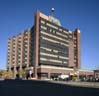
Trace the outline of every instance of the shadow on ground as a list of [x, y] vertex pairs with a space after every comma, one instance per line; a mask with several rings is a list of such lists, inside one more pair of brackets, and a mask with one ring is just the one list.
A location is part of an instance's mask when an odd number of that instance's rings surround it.
[[35, 81], [19, 80], [8, 80], [4, 81], [0, 81], [0, 96], [99, 96], [99, 89], [97, 88], [90, 88], [78, 87], [66, 85], [58, 84], [50, 83], [46, 81], [37, 81], [33, 80]]

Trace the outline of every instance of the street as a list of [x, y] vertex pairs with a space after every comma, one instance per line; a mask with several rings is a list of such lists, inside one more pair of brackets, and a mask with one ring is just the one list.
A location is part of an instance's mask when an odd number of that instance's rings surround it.
[[54, 83], [51, 83], [47, 81], [40, 81], [32, 80], [34, 81], [27, 80], [29, 81], [25, 80], [7, 80], [5, 81], [0, 81], [0, 96], [99, 96], [99, 88], [94, 88], [80, 87], [67, 85]]

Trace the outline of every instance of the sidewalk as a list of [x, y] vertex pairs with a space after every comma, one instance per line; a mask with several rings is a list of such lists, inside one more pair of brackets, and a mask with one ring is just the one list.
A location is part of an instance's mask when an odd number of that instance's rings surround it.
[[70, 85], [73, 86], [71, 85], [75, 86], [86, 87], [96, 88], [99, 88], [99, 82], [78, 82], [68, 81], [70, 82], [62, 81], [49, 81], [49, 82], [62, 84]]

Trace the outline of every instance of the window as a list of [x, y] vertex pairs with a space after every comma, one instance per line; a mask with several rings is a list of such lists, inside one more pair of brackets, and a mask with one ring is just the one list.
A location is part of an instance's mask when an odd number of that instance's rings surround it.
[[69, 35], [69, 38], [72, 38], [72, 35]]
[[41, 20], [41, 23], [44, 24], [45, 24], [45, 21]]
[[20, 63], [20, 61], [17, 62]]
[[38, 76], [42, 77], [46, 77], [47, 78], [48, 77], [48, 73], [38, 73]]
[[74, 48], [74, 56], [78, 55], [77, 54], [77, 50], [78, 49]]
[[63, 31], [63, 32], [67, 34], [70, 33], [64, 30]]
[[55, 26], [49, 23], [45, 24], [50, 27], [58, 30], [58, 27]]
[[41, 25], [41, 29], [47, 30], [47, 27]]
[[74, 58], [75, 59], [78, 57], [75, 55]]
[[59, 32], [56, 32], [56, 34], [65, 38], [68, 38], [68, 36], [63, 34]]
[[56, 33], [55, 29], [54, 31], [53, 29], [53, 33]]
[[52, 29], [50, 27], [49, 31], [52, 32]]
[[[53, 35], [49, 33], [42, 31], [41, 30], [41, 34], [43, 34], [56, 39], [59, 40], [61, 40], [67, 43], [66, 39], [60, 37], [55, 35]], [[45, 36], [45, 38], [46, 38], [46, 37]]]
[[21, 48], [18, 48], [18, 50], [21, 50]]
[[62, 29], [60, 27], [59, 30], [60, 31], [62, 32]]

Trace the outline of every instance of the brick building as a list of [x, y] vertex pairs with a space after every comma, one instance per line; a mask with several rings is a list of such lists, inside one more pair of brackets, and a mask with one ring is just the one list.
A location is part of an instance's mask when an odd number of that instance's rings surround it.
[[53, 76], [55, 76], [61, 74], [69, 74], [74, 72], [75, 71], [74, 69], [80, 70], [81, 66], [81, 58], [80, 49], [81, 51], [80, 44], [80, 31], [79, 29], [75, 29], [73, 32], [63, 27], [62, 28], [61, 22], [56, 18], [52, 16], [54, 15], [48, 16], [46, 15], [37, 10], [34, 17], [34, 23], [33, 27], [27, 30], [26, 30], [18, 35], [8, 39], [8, 50], [7, 67], [8, 71], [11, 71], [15, 73], [15, 74], [20, 70], [24, 69], [27, 70], [27, 69], [32, 70], [33, 74], [34, 77], [39, 78], [50, 78]]

